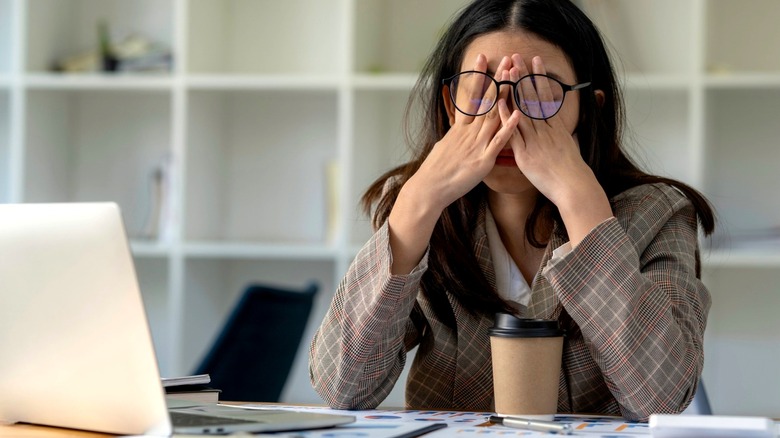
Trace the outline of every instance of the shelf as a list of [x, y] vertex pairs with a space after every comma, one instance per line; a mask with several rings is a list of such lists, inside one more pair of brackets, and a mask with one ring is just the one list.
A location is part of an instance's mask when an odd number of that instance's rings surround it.
[[135, 257], [164, 257], [169, 255], [171, 251], [171, 244], [153, 240], [133, 239], [130, 241], [131, 251]]
[[23, 82], [25, 86], [31, 89], [72, 90], [167, 90], [172, 88], [173, 80], [169, 75], [113, 74], [69, 74], [41, 73], [26, 75]]
[[309, 260], [334, 260], [337, 256], [339, 251], [332, 245], [258, 244], [218, 242], [188, 242], [183, 247], [185, 256], [193, 258], [248, 259], [281, 259], [298, 260], [302, 259]]
[[186, 83], [189, 88], [195, 90], [287, 90], [294, 91], [299, 90], [336, 91], [341, 82], [339, 77], [333, 76], [294, 74], [214, 74], [197, 74], [186, 77]]
[[692, 80], [691, 76], [679, 74], [647, 73], [635, 73], [629, 73], [626, 77], [625, 84], [626, 90], [666, 90], [670, 91], [677, 90], [686, 90], [690, 87]]
[[396, 73], [398, 74], [358, 74], [353, 76], [352, 81], [352, 85], [359, 90], [387, 90], [408, 91], [412, 89], [418, 79], [418, 75], [414, 74]]
[[704, 82], [707, 87], [713, 89], [780, 89], [780, 72], [775, 73], [740, 73], [718, 74], [710, 74], [705, 77]]
[[141, 36], [168, 48], [173, 47], [173, 0], [138, 0], [134, 1], [114, 0], [27, 0], [27, 22], [25, 71], [30, 72], [51, 72], [53, 64], [64, 58], [83, 54], [98, 48], [98, 23], [104, 19], [109, 27], [112, 42], [116, 43], [131, 35]]

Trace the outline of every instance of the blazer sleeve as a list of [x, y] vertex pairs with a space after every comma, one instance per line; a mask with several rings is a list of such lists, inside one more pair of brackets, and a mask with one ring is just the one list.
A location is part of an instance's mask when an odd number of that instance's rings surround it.
[[600, 369], [608, 387], [619, 404], [623, 417], [645, 421], [651, 413], [679, 413], [685, 409], [693, 397], [703, 365], [703, 336], [711, 300], [708, 291], [699, 278], [699, 258], [696, 214], [691, 202], [669, 187], [655, 190], [640, 198], [617, 202], [613, 207], [616, 217], [599, 225], [570, 253], [550, 265], [544, 272], [567, 312], [580, 328], [590, 354]]
[[405, 365], [406, 352], [419, 343], [419, 331], [411, 315], [420, 311], [415, 304], [421, 278], [427, 268], [428, 250], [416, 268], [409, 275], [390, 275], [391, 257], [388, 226], [386, 222], [369, 240], [360, 251], [340, 283], [322, 323], [312, 340], [309, 355], [310, 380], [314, 388], [328, 405], [336, 409], [372, 409], [379, 405], [390, 393]]

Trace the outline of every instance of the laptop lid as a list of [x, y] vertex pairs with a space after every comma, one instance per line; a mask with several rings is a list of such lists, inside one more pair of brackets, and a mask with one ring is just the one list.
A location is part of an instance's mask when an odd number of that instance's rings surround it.
[[86, 204], [16, 204], [0, 205], [0, 277], [2, 281], [0, 304], [0, 421], [33, 423], [122, 434], [170, 435], [171, 428], [150, 335], [130, 253], [118, 207], [111, 203]]
[[[134, 267], [118, 206], [112, 203], [72, 203], [68, 204], [8, 204], [0, 206], [0, 326], [0, 421], [31, 423], [120, 434], [169, 436], [173, 431]], [[186, 420], [187, 425], [175, 428], [175, 432], [224, 434], [236, 431], [254, 432], [319, 428], [353, 422], [355, 417], [302, 412], [241, 410], [214, 405], [179, 406], [169, 412], [178, 420]]]

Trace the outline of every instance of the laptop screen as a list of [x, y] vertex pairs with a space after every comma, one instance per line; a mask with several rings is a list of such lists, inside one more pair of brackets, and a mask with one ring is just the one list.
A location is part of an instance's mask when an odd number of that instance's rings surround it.
[[117, 205], [110, 203], [77, 203], [73, 204], [0, 204], [0, 276], [2, 283], [0, 303], [0, 421], [33, 423], [122, 434], [170, 435], [171, 430], [152, 342], [128, 244]]

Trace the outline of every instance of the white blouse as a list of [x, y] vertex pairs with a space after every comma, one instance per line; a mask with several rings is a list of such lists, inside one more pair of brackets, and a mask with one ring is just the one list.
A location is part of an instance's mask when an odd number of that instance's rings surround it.
[[[486, 212], [486, 233], [491, 253], [496, 281], [496, 287], [498, 295], [520, 310], [526, 308], [531, 298], [531, 288], [502, 242], [497, 226], [489, 208]], [[567, 242], [554, 250], [550, 262], [562, 257], [571, 252], [571, 244]], [[534, 275], [540, 275], [539, 271]]]

